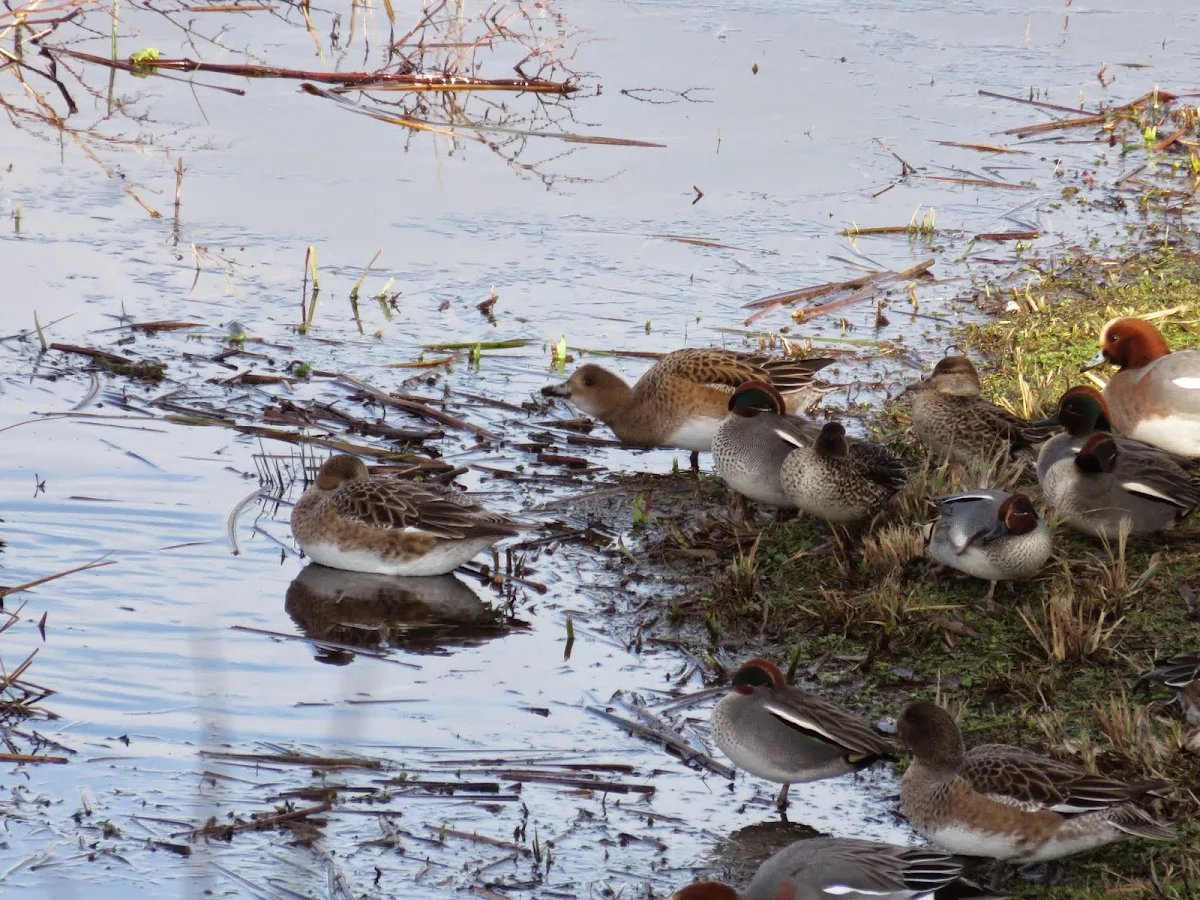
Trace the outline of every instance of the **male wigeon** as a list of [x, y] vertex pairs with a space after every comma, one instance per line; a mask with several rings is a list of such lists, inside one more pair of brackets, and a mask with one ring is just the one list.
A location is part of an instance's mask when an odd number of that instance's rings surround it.
[[731, 393], [748, 380], [770, 383], [784, 398], [788, 413], [810, 408], [824, 392], [811, 376], [835, 360], [831, 358], [785, 358], [716, 349], [692, 348], [670, 352], [658, 360], [632, 387], [615, 374], [593, 363], [580, 366], [565, 383], [543, 387], [544, 395], [567, 398], [581, 410], [607, 424], [622, 442], [638, 447], [672, 447], [691, 451], [693, 467], [697, 465], [698, 453], [710, 451], [715, 433], [727, 415]]
[[1158, 329], [1144, 319], [1125, 317], [1111, 320], [1102, 328], [1097, 355], [1084, 367], [1084, 371], [1109, 362], [1119, 368], [1106, 385], [1104, 391], [1113, 426], [1125, 435], [1188, 458], [1200, 457], [1200, 350], [1186, 349], [1173, 352]]
[[780, 471], [781, 486], [796, 508], [836, 524], [848, 524], [870, 518], [907, 483], [908, 476], [903, 462], [889, 450], [877, 444], [848, 440], [843, 426], [837, 422], [829, 422], [822, 427], [815, 441], [806, 445], [793, 433], [778, 429], [777, 434], [796, 448], [785, 458]]
[[831, 837], [814, 837], [797, 841], [776, 852], [763, 863], [746, 889], [740, 893], [728, 885], [714, 882], [694, 883], [673, 894], [671, 900], [863, 900], [942, 900], [986, 897], [988, 892], [961, 878], [962, 863], [948, 855], [926, 847], [905, 847], [872, 841]]
[[1166, 782], [1152, 781], [1131, 785], [1014, 747], [997, 744], [982, 745], [967, 752], [957, 723], [944, 709], [926, 700], [909, 703], [898, 722], [899, 735], [915, 757], [901, 780], [901, 808], [911, 825], [929, 840], [951, 853], [993, 858], [1001, 862], [994, 874], [993, 888], [997, 888], [1006, 862], [1029, 863], [1052, 861], [1132, 837], [1172, 841], [1176, 834], [1128, 802], [1146, 794], [1171, 787]]
[[788, 786], [852, 773], [877, 761], [895, 758], [895, 748], [865, 721], [811, 694], [788, 685], [780, 668], [763, 658], [753, 658], [742, 665], [732, 678], [732, 691], [718, 702], [711, 716], [711, 733], [716, 743], [735, 765], [756, 776], [783, 785], [776, 802], [781, 811], [787, 805]]
[[1011, 456], [1031, 453], [1030, 448], [1049, 437], [1051, 431], [1012, 414], [983, 398], [978, 372], [966, 356], [947, 356], [938, 363], [929, 377], [906, 388], [905, 393], [912, 393], [912, 424], [919, 438], [932, 453], [944, 459], [953, 458], [965, 463], [980, 460], [991, 460], [1002, 451]]
[[1037, 575], [1052, 552], [1052, 537], [1046, 523], [1041, 519], [1028, 496], [997, 490], [978, 490], [937, 498], [934, 502], [940, 516], [924, 529], [930, 556], [940, 563], [991, 583], [983, 603], [991, 603], [997, 581], [1027, 580]]
[[305, 491], [292, 510], [291, 527], [299, 546], [314, 561], [328, 567], [361, 572], [403, 576], [441, 575], [451, 571], [503, 537], [519, 534], [518, 524], [505, 516], [487, 510], [456, 490], [434, 483], [418, 483], [386, 476], [371, 476], [362, 460], [341, 453], [328, 459], [320, 468], [315, 482]]
[[1065, 523], [1082, 532], [1111, 540], [1116, 539], [1124, 526], [1132, 534], [1143, 534], [1171, 528], [1200, 505], [1200, 479], [1188, 473], [1167, 453], [1156, 448], [1131, 442], [1121, 443], [1109, 433], [1097, 432], [1089, 436], [1076, 453], [1070, 440], [1048, 442], [1039, 454], [1037, 465], [1038, 478], [1047, 501], [1060, 515]]

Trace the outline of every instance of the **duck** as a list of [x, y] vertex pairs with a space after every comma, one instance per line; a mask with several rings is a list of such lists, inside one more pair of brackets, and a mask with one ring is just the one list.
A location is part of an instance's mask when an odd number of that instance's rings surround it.
[[788, 685], [782, 671], [771, 661], [756, 656], [741, 665], [732, 677], [732, 690], [715, 705], [710, 721], [711, 734], [718, 747], [736, 766], [760, 778], [783, 784], [775, 804], [781, 811], [786, 808], [789, 785], [845, 775], [877, 762], [896, 759], [896, 749], [864, 720], [798, 688]]
[[[728, 401], [728, 414], [715, 433], [712, 442], [713, 470], [732, 490], [753, 501], [784, 509], [792, 509], [796, 505], [783, 488], [780, 473], [784, 461], [797, 445], [807, 446], [815, 443], [821, 428], [811, 421], [787, 413], [784, 397], [769, 382], [753, 380], [744, 383], [733, 392]], [[779, 431], [791, 433], [793, 440], [785, 439]]]
[[447, 574], [499, 540], [519, 533], [519, 526], [508, 517], [485, 509], [459, 491], [434, 483], [421, 483], [371, 474], [360, 458], [340, 453], [324, 461], [313, 484], [308, 487], [292, 509], [291, 528], [300, 548], [315, 563], [342, 570], [398, 576], [427, 576]]
[[1159, 330], [1144, 318], [1120, 317], [1108, 321], [1100, 331], [1098, 352], [1082, 369], [1087, 371], [1107, 363], [1117, 366], [1118, 370], [1105, 385], [1104, 392], [1113, 426], [1125, 435], [1187, 458], [1200, 457], [1200, 349], [1172, 350]]
[[603, 421], [623, 443], [638, 447], [669, 447], [690, 451], [693, 470], [698, 468], [698, 453], [710, 451], [715, 433], [727, 415], [730, 396], [742, 383], [754, 380], [769, 383], [784, 397], [788, 413], [810, 408], [826, 390], [814, 381], [813, 374], [836, 361], [832, 358], [787, 358], [710, 348], [686, 348], [665, 354], [631, 387], [621, 377], [595, 364], [583, 364], [563, 383], [544, 387], [543, 395], [566, 398], [585, 413]]
[[951, 355], [939, 361], [929, 377], [906, 387], [905, 393], [912, 393], [912, 425], [919, 439], [934, 455], [944, 459], [955, 459], [962, 463], [993, 460], [1001, 451], [1011, 457], [1028, 457], [1032, 462], [1032, 448], [1050, 436], [1052, 429], [1037, 426], [983, 399], [977, 370], [967, 357]]
[[1141, 449], [1119, 441], [1110, 434], [1099, 431], [1089, 436], [1076, 453], [1070, 441], [1055, 442], [1039, 453], [1037, 464], [1038, 479], [1047, 503], [1055, 508], [1066, 524], [1081, 532], [1109, 540], [1115, 540], [1125, 527], [1129, 534], [1142, 534], [1170, 529], [1200, 506], [1200, 480], [1186, 471], [1167, 454], [1150, 447]]
[[1140, 681], [1158, 681], [1179, 691], [1179, 701], [1184, 713], [1185, 720], [1191, 725], [1200, 727], [1200, 650], [1190, 650], [1174, 656], [1162, 666], [1143, 675]]
[[962, 877], [962, 863], [948, 855], [927, 847], [904, 847], [875, 841], [821, 836], [795, 841], [773, 854], [760, 867], [743, 893], [719, 882], [700, 882], [689, 885], [672, 895], [670, 900], [827, 900], [834, 897], [844, 900], [948, 900], [952, 898], [983, 898], [992, 895]]
[[848, 441], [843, 424], [833, 421], [825, 424], [811, 444], [806, 444], [790, 430], [777, 429], [776, 434], [795, 447], [784, 460], [780, 470], [781, 486], [793, 505], [804, 512], [818, 516], [834, 524], [845, 525], [870, 518], [908, 482], [907, 471], [899, 457], [880, 445], [859, 441]]
[[1072, 455], [1076, 453], [1093, 433], [1100, 432], [1111, 434], [1121, 452], [1147, 452], [1152, 454], [1168, 456], [1184, 468], [1194, 462], [1186, 457], [1171, 453], [1151, 444], [1115, 433], [1112, 424], [1112, 416], [1103, 393], [1090, 385], [1078, 385], [1068, 389], [1061, 397], [1053, 414], [1032, 424], [1052, 428], [1062, 427], [1066, 430], [1049, 438], [1039, 448], [1039, 461], [1044, 457], [1060, 458], [1064, 457], [1063, 447], [1070, 447]]
[[[912, 751], [913, 759], [902, 777], [900, 801], [902, 811], [915, 830], [948, 853], [997, 859], [992, 886], [997, 890], [1006, 864], [1050, 862], [1130, 838], [1172, 841], [1177, 835], [1130, 802], [1152, 792], [1171, 788], [1162, 780], [1128, 784], [1015, 747], [1001, 744], [980, 745], [967, 752], [958, 725], [946, 710], [931, 702], [918, 699], [906, 707], [897, 723], [900, 738]], [[1042, 877], [1052, 879], [1056, 866], [1048, 866]]]
[[943, 565], [991, 582], [984, 600], [985, 606], [991, 602], [998, 581], [1029, 580], [1039, 573], [1052, 552], [1053, 544], [1050, 529], [1039, 516], [1030, 498], [1023, 493], [1011, 494], [1002, 490], [983, 489], [936, 498], [934, 502], [940, 515], [924, 529], [930, 557]]

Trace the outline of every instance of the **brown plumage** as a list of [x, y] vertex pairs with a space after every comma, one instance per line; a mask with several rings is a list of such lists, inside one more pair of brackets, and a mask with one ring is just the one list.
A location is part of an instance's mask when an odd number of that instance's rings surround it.
[[612, 372], [592, 363], [579, 367], [565, 383], [544, 388], [545, 395], [569, 398], [580, 410], [605, 422], [623, 443], [646, 447], [675, 447], [696, 452], [710, 451], [713, 434], [727, 415], [730, 395], [746, 381], [765, 381], [783, 395], [789, 413], [813, 405], [823, 391], [813, 383], [812, 374], [835, 361], [829, 358], [795, 359], [704, 348], [692, 348], [670, 352], [661, 358], [632, 387]]
[[349, 455], [336, 455], [324, 463], [316, 480], [295, 505], [291, 520], [293, 532], [302, 549], [315, 561], [335, 568], [395, 575], [444, 575], [502, 537], [518, 534], [518, 527], [511, 519], [483, 508], [456, 490], [439, 485], [370, 475], [361, 460]]
[[907, 388], [912, 394], [913, 426], [921, 441], [936, 455], [965, 462], [993, 457], [1003, 449], [1010, 455], [1027, 455], [1032, 459], [1030, 448], [1048, 438], [1052, 432], [1051, 428], [1035, 425], [983, 399], [978, 374], [970, 360], [962, 356], [949, 356], [939, 362], [930, 377]]

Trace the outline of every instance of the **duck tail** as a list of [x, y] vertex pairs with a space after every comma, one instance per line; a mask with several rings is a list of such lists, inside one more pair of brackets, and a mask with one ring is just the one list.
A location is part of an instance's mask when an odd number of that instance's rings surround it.
[[1106, 818], [1111, 825], [1127, 835], [1134, 837], [1166, 841], [1174, 840], [1177, 836], [1176, 832], [1153, 819], [1150, 815], [1130, 804], [1125, 804], [1114, 808]]

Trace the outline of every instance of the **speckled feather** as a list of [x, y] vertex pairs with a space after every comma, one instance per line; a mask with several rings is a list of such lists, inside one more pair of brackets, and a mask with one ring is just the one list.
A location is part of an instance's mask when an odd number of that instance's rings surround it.
[[489, 511], [453, 489], [436, 484], [407, 481], [393, 478], [374, 478], [348, 482], [331, 492], [328, 501], [342, 518], [357, 523], [383, 529], [416, 528], [447, 540], [489, 535], [505, 536], [518, 534], [515, 524], [505, 516]]
[[848, 523], [869, 517], [907, 483], [907, 472], [901, 460], [884, 447], [866, 442], [846, 442], [844, 456], [826, 452], [819, 440], [810, 446], [799, 446], [786, 459], [781, 469], [781, 482], [787, 494], [798, 508], [836, 523]]

